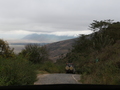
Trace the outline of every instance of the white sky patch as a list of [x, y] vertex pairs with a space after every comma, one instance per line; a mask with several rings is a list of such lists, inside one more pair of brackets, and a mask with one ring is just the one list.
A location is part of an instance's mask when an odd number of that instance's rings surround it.
[[[26, 35], [35, 34], [35, 33], [38, 34], [51, 34], [61, 36], [65, 36], [63, 35], [68, 36], [75, 36], [75, 37], [80, 35], [81, 34], [89, 34], [93, 32], [90, 30], [76, 31], [66, 31], [62, 32], [64, 31], [50, 32], [51, 33], [45, 32], [33, 32], [22, 30], [17, 30], [13, 31], [10, 31], [5, 33], [4, 31], [2, 35], [6, 38], [1, 38], [5, 40], [6, 40], [10, 43], [34, 43], [32, 42], [36, 43], [40, 43], [40, 42], [36, 40], [37, 41], [33, 40], [23, 40], [22, 38], [26, 36]], [[1, 37], [1, 33], [0, 35]]]
[[49, 32], [36, 32], [21, 30], [15, 30], [13, 31], [8, 31], [6, 32], [0, 31], [0, 38], [9, 40], [16, 39], [21, 39], [27, 35], [33, 34], [37, 33], [35, 34], [52, 34], [60, 36], [65, 36], [63, 35], [68, 36], [79, 36], [81, 34], [89, 34], [93, 32], [90, 30], [76, 31], [58, 31], [47, 33]]
[[50, 34], [54, 34], [60, 36], [66, 35], [67, 36], [79, 36], [81, 34], [89, 34], [93, 32], [90, 30], [84, 30], [82, 31], [71, 31], [59, 32], [60, 31], [56, 32], [53, 32]]
[[14, 31], [9, 31], [3, 32], [5, 31], [0, 31], [0, 38], [5, 39], [18, 39], [22, 38], [27, 35], [30, 34], [31, 34], [33, 33], [28, 31], [22, 30], [12, 30]]

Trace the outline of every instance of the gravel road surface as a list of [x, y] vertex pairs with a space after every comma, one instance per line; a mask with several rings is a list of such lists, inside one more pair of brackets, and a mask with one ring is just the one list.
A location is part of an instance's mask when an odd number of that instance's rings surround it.
[[80, 84], [80, 82], [78, 82], [80, 79], [80, 75], [76, 74], [44, 74], [42, 75], [38, 75], [38, 81], [37, 81], [33, 84], [37, 85], [50, 84]]

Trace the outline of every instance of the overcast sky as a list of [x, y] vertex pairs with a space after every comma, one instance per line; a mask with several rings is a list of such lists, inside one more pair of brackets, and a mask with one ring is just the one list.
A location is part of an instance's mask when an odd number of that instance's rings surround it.
[[88, 34], [92, 32], [88, 29], [90, 27], [88, 27], [93, 20], [99, 20], [112, 19], [115, 21], [120, 21], [120, 0], [0, 0], [0, 38], [11, 39], [19, 39], [23, 37], [28, 34], [37, 33], [39, 34], [44, 33], [54, 34], [61, 35], [71, 35], [84, 34]]

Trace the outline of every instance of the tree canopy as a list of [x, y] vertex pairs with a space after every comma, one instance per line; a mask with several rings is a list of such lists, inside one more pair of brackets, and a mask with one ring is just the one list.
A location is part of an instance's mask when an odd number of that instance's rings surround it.
[[100, 31], [109, 27], [109, 25], [111, 25], [112, 24], [114, 20], [107, 19], [109, 20], [100, 20], [102, 21], [93, 20], [93, 23], [90, 24], [89, 28], [94, 32]]
[[13, 49], [14, 51], [13, 47], [12, 49], [10, 48], [8, 43], [6, 43], [8, 42], [1, 39], [0, 40], [0, 57], [3, 57], [7, 58], [15, 56], [14, 55]]

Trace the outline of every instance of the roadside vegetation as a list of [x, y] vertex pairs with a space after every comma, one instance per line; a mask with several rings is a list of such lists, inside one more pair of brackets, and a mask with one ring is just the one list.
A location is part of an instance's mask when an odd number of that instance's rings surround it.
[[109, 85], [118, 84], [119, 86], [120, 82], [120, 75], [119, 77], [120, 69], [120, 31], [120, 22], [115, 22], [112, 20], [103, 20], [99, 21], [95, 20], [89, 26], [93, 33], [89, 35], [82, 35], [77, 39], [73, 45], [73, 49], [64, 57], [60, 58], [57, 63], [61, 63], [70, 62], [74, 63], [76, 67], [76, 72], [83, 75], [81, 77], [81, 82], [84, 84], [111, 84]]
[[29, 44], [27, 45], [26, 45], [24, 49], [18, 54], [21, 55], [25, 58], [26, 58], [35, 65], [35, 66], [37, 70], [37, 72], [41, 72], [42, 71], [46, 73], [59, 73], [64, 72], [63, 68], [65, 68], [60, 65], [56, 65], [58, 64], [53, 63], [53, 61], [48, 58], [49, 56], [49, 52], [47, 48], [45, 47], [47, 46], [40, 46], [37, 44]]
[[22, 85], [33, 85], [34, 83], [37, 79], [37, 74], [52, 73], [58, 73], [62, 72], [61, 67], [57, 65], [50, 60], [48, 58], [48, 51], [45, 46], [42, 46], [42, 47], [37, 44], [30, 44], [26, 45], [24, 49], [18, 54], [17, 55], [14, 53], [14, 49], [9, 47], [9, 44], [5, 41], [1, 39], [0, 40], [0, 86], [10, 86], [17, 85], [15, 86]]
[[18, 56], [17, 56], [13, 58], [0, 58], [0, 86], [9, 86], [13, 85], [11, 86], [16, 85], [32, 85], [36, 80], [36, 74], [35, 70], [36, 70], [33, 64], [27, 60], [22, 57]]
[[17, 55], [14, 53], [14, 49], [10, 48], [8, 42], [1, 39], [0, 40], [0, 86], [21, 85], [32, 85], [37, 79], [37, 74], [50, 73], [65, 73], [65, 64], [68, 63], [73, 63], [75, 67], [77, 73], [82, 75], [81, 78], [81, 82], [84, 84], [112, 84], [110, 85], [116, 84], [120, 85], [120, 75], [119, 77], [120, 69], [120, 22], [115, 22], [112, 20], [103, 20], [99, 21], [95, 20], [91, 23], [89, 27], [93, 32], [92, 34], [88, 35], [80, 35], [78, 39], [75, 42], [72, 47], [74, 47], [64, 56], [60, 55], [62, 56], [56, 61], [58, 62], [54, 63], [48, 58], [49, 56], [49, 52], [45, 46], [40, 46], [37, 44], [30, 44], [26, 45], [24, 49], [18, 54]]

